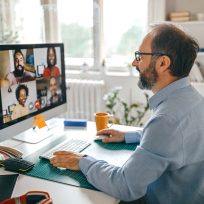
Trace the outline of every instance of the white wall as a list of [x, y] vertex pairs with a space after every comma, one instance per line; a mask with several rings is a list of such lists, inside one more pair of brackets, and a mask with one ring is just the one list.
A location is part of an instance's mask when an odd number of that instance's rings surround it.
[[[143, 91], [139, 89], [138, 84], [137, 86], [138, 78], [137, 76], [105, 76], [106, 90], [107, 92], [111, 89], [115, 87], [121, 86], [122, 88], [120, 95], [123, 100], [131, 104], [135, 102], [139, 102], [142, 103], [145, 101], [145, 97]], [[150, 94], [149, 91], [148, 93]], [[147, 92], [146, 90], [145, 92]]]
[[166, 5], [167, 15], [169, 12], [176, 11], [190, 11], [193, 15], [194, 18], [195, 16], [195, 14], [198, 13], [204, 13], [204, 1], [202, 0], [166, 0]]
[[[67, 78], [84, 79], [89, 80], [93, 82], [92, 80], [103, 80], [105, 85], [103, 88], [102, 95], [100, 93], [96, 98], [94, 97], [95, 102], [93, 104], [93, 95], [95, 95], [95, 89], [91, 88], [87, 83], [87, 88], [81, 87], [80, 89], [85, 93], [83, 95], [79, 89], [79, 88], [73, 87], [70, 83], [70, 87], [72, 87], [72, 92], [71, 90], [67, 92], [69, 100], [68, 101], [68, 110], [67, 117], [76, 118], [88, 118], [94, 114], [93, 109], [99, 109], [96, 111], [105, 111], [109, 110], [105, 106], [105, 102], [102, 97], [113, 89], [120, 86], [122, 89], [119, 93], [120, 100], [128, 104], [128, 105], [137, 103], [142, 104], [146, 104], [146, 98], [143, 91], [139, 89], [137, 84], [138, 80], [138, 76], [133, 76], [132, 74], [124, 73], [121, 75], [118, 73], [114, 75], [113, 73], [108, 75], [100, 74], [82, 73], [77, 75], [67, 74]], [[124, 116], [124, 108], [122, 104], [114, 106], [114, 110], [116, 111], [116, 116], [123, 120]], [[149, 117], [149, 111], [145, 116], [145, 120], [142, 120], [143, 124]], [[144, 91], [150, 96], [153, 94], [149, 91]], [[76, 96], [81, 97], [80, 102], [76, 100]], [[94, 93], [90, 96], [89, 92], [90, 88]], [[100, 103], [100, 108], [95, 106]], [[87, 97], [91, 100], [87, 103]], [[74, 101], [74, 107], [70, 109], [72, 105]], [[74, 95], [73, 91], [76, 91]], [[84, 95], [87, 94], [86, 98]], [[90, 108], [90, 104], [91, 106], [93, 108]], [[133, 116], [134, 114], [132, 110]], [[66, 85], [69, 86], [69, 84]], [[97, 97], [100, 96], [100, 98]]]

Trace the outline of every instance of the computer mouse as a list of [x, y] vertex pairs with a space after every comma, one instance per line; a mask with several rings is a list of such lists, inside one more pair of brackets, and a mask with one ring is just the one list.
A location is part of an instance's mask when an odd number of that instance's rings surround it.
[[5, 170], [17, 172], [22, 173], [26, 172], [32, 169], [34, 165], [35, 164], [31, 162], [20, 158], [9, 158], [5, 160], [4, 160], [2, 164], [4, 166]]

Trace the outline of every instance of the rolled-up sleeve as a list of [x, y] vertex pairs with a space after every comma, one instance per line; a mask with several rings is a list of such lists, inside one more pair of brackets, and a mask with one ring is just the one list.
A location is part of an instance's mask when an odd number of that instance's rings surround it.
[[[145, 195], [147, 188], [148, 184], [152, 182], [161, 175], [164, 170], [168, 164], [164, 158], [155, 155], [147, 151], [140, 147], [139, 146], [136, 150], [126, 163], [122, 167], [118, 167], [111, 165], [104, 161], [99, 160], [95, 160], [94, 158], [88, 156], [81, 159], [79, 164], [82, 172], [90, 183], [100, 190], [112, 196], [121, 200], [128, 201], [135, 200]], [[154, 160], [154, 163], [151, 161]], [[150, 164], [151, 162], [151, 168]]]
[[[178, 132], [172, 131], [172, 126], [175, 124], [166, 117], [159, 117], [159, 118], [152, 120], [146, 128], [148, 128], [143, 130], [142, 137], [140, 144], [122, 167], [118, 167], [111, 165], [106, 162], [101, 160], [97, 160], [93, 158], [88, 156], [81, 159], [79, 163], [81, 170], [86, 177], [89, 182], [97, 188], [102, 191], [116, 198], [127, 201], [135, 200], [145, 195], [148, 185], [155, 181], [156, 179], [160, 177], [167, 168], [180, 168], [180, 164], [182, 163], [182, 150], [178, 148], [181, 141], [174, 135], [178, 135]], [[166, 151], [166, 146], [169, 145], [169, 151]], [[161, 130], [160, 126], [164, 126], [165, 128]], [[129, 132], [128, 137], [132, 137]], [[172, 135], [174, 136], [172, 139]], [[133, 140], [136, 142], [137, 140]]]
[[138, 130], [136, 131], [130, 131], [125, 133], [125, 142], [128, 143], [139, 143], [141, 139], [142, 131], [143, 130]]

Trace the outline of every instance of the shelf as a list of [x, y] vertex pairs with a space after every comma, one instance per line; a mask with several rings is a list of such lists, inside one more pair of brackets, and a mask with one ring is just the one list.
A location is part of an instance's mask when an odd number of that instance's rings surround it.
[[192, 82], [190, 83], [194, 86], [202, 86], [203, 87], [204, 86], [204, 82]]
[[184, 25], [202, 25], [203, 26], [204, 25], [204, 21], [169, 21], [167, 22], [172, 23]]

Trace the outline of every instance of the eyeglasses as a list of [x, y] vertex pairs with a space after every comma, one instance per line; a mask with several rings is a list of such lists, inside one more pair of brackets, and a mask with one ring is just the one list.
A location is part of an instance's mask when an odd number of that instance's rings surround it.
[[160, 56], [167, 55], [165, 53], [161, 53], [157, 52], [153, 53], [149, 53], [137, 51], [135, 53], [135, 59], [136, 61], [140, 61], [142, 57], [142, 55], [149, 55], [156, 56]]

